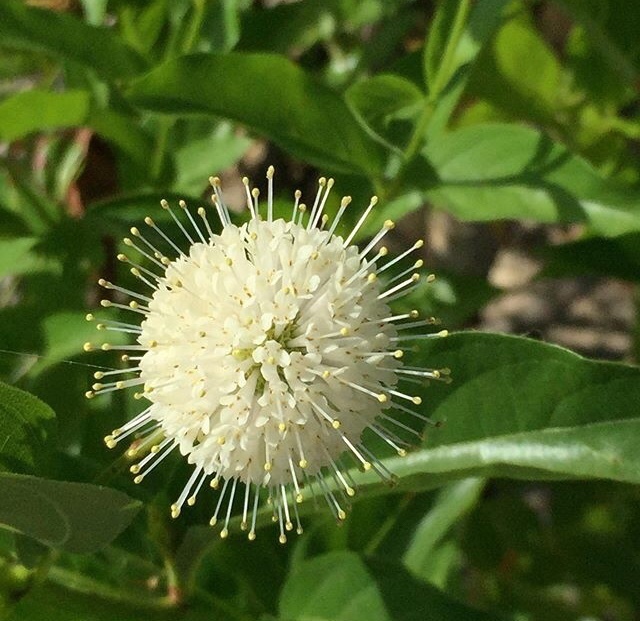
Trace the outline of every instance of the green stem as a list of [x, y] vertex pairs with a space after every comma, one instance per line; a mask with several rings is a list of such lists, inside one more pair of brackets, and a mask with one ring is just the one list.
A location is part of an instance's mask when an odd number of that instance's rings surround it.
[[207, 0], [193, 0], [193, 14], [184, 36], [182, 50], [185, 54], [193, 51], [197, 43], [204, 19]]
[[450, 66], [460, 40], [464, 32], [471, 7], [471, 0], [461, 0], [458, 7], [451, 31], [447, 40], [441, 63], [430, 90], [428, 97], [432, 102], [436, 100], [444, 89], [451, 76]]
[[130, 593], [103, 583], [88, 577], [60, 567], [54, 566], [49, 569], [48, 577], [52, 582], [70, 590], [89, 595], [97, 596], [105, 599], [139, 608], [159, 609], [171, 609], [176, 605], [172, 597], [165, 595], [159, 597], [141, 596], [138, 592]]
[[164, 168], [165, 156], [167, 148], [169, 133], [173, 125], [173, 119], [166, 117], [161, 117], [158, 121], [158, 130], [151, 165], [151, 170], [152, 178], [156, 181], [160, 180]]
[[425, 134], [434, 111], [438, 98], [450, 79], [450, 67], [452, 60], [465, 29], [471, 7], [471, 0], [462, 0], [459, 4], [445, 48], [440, 66], [429, 92], [425, 98], [424, 105], [403, 154], [403, 161], [395, 177], [383, 192], [382, 199], [388, 201], [392, 199], [403, 184], [407, 170], [407, 166], [418, 153], [424, 142]]

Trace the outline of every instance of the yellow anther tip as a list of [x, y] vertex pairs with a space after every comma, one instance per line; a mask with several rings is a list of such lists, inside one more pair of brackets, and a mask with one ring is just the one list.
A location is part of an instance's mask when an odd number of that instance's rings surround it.
[[304, 469], [307, 468], [308, 464], [308, 461], [305, 459], [301, 459], [299, 462], [299, 464], [300, 468]]
[[229, 533], [227, 528], [223, 528], [220, 533], [220, 537], [221, 539], [225, 539], [227, 538]]
[[85, 342], [83, 346], [83, 350], [86, 352], [92, 351], [93, 350], [93, 346], [91, 342]]
[[387, 395], [383, 394], [385, 393], [381, 393], [377, 395], [377, 400], [381, 403], [386, 403], [388, 399]]
[[422, 399], [418, 396], [414, 396], [411, 400], [415, 405], [419, 405], [422, 403]]

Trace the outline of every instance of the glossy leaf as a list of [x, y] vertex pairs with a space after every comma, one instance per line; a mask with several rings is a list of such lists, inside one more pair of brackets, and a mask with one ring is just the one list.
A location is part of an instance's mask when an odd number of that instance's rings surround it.
[[345, 551], [326, 554], [297, 565], [285, 584], [281, 594], [279, 611], [282, 619], [289, 621], [379, 621], [440, 621], [445, 618], [449, 621], [488, 621], [490, 616], [459, 603], [435, 588], [414, 578], [398, 564], [376, 560], [365, 561], [355, 553]]
[[144, 61], [134, 51], [119, 40], [114, 33], [106, 28], [91, 26], [70, 14], [30, 7], [18, 0], [4, 0], [0, 5], [0, 37], [6, 46], [43, 52], [64, 60], [70, 60], [93, 70], [100, 76], [110, 79], [131, 77], [144, 69]]
[[436, 206], [447, 210], [462, 220], [481, 221], [522, 218], [543, 222], [585, 222], [595, 232], [604, 236], [614, 236], [640, 229], [640, 195], [601, 177], [589, 163], [534, 129], [511, 125], [488, 124], [467, 127], [448, 134], [435, 144], [431, 144], [423, 151], [430, 162], [415, 165], [414, 178], [426, 191], [426, 195]]
[[296, 154], [331, 170], [374, 173], [380, 170], [382, 163], [381, 147], [366, 135], [338, 94], [311, 77], [286, 59], [274, 55], [229, 53], [231, 54], [194, 54], [167, 62], [136, 81], [128, 92], [129, 99], [135, 104], [148, 110], [178, 115], [201, 114], [221, 116], [244, 124]]
[[45, 470], [47, 463], [47, 456], [50, 451], [55, 432], [55, 415], [50, 407], [33, 395], [19, 389], [0, 382], [0, 471], [27, 473], [39, 473]]
[[31, 133], [76, 126], [83, 124], [87, 118], [89, 107], [89, 94], [84, 91], [49, 92], [42, 90], [29, 90], [17, 94], [4, 100], [0, 105], [0, 139], [9, 142], [26, 136]]
[[6, 473], [0, 473], [0, 522], [10, 528], [35, 539], [48, 546], [78, 553], [93, 552], [108, 544], [130, 524], [139, 509], [139, 503], [121, 492], [108, 488], [82, 483], [58, 481], [30, 476]]
[[432, 487], [444, 481], [467, 476], [496, 476], [531, 479], [550, 478], [603, 478], [627, 482], [640, 483], [640, 453], [636, 450], [635, 439], [640, 429], [640, 369], [620, 364], [591, 361], [562, 348], [518, 337], [470, 333], [454, 335], [429, 347], [425, 362], [452, 368], [453, 384], [429, 386], [422, 394], [428, 415], [443, 423], [442, 427], [431, 430], [423, 449], [411, 453], [404, 459], [392, 459], [386, 465], [400, 477], [402, 487], [414, 490]]

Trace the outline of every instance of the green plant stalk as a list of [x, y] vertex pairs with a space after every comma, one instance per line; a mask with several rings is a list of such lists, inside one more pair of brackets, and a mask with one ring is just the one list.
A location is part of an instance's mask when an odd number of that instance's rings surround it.
[[185, 54], [193, 51], [196, 45], [198, 38], [204, 19], [207, 0], [193, 0], [193, 15], [187, 27], [185, 35], [183, 39], [183, 44], [182, 49]]
[[440, 66], [435, 78], [433, 86], [429, 93], [428, 100], [434, 102], [444, 89], [450, 72], [449, 69], [454, 54], [465, 29], [471, 7], [471, 0], [462, 0], [459, 4], [450, 35], [449, 35]]
[[394, 198], [404, 181], [408, 165], [417, 154], [423, 145], [426, 131], [436, 106], [436, 102], [446, 85], [446, 81], [453, 56], [465, 29], [471, 8], [471, 0], [462, 0], [459, 5], [450, 34], [447, 41], [441, 64], [431, 89], [425, 98], [421, 113], [417, 120], [403, 154], [403, 161], [396, 175], [381, 198], [388, 201]]
[[138, 592], [133, 593], [110, 586], [86, 576], [57, 566], [49, 568], [48, 576], [51, 582], [70, 590], [85, 594], [97, 596], [115, 602], [140, 608], [163, 610], [170, 609], [175, 606], [175, 602], [171, 596], [165, 595], [154, 597], [147, 595], [142, 595]]
[[[187, 26], [183, 38], [178, 34], [181, 29], [176, 32], [175, 42], [182, 41], [180, 53], [187, 54], [194, 50], [204, 21], [207, 0], [193, 0], [193, 14]], [[155, 181], [159, 181], [164, 169], [165, 157], [168, 147], [170, 132], [173, 125], [173, 119], [169, 117], [161, 117], [158, 122], [159, 126], [154, 150], [152, 159], [151, 170], [152, 177]], [[166, 58], [173, 56], [173, 50], [174, 46], [170, 45], [167, 48]]]

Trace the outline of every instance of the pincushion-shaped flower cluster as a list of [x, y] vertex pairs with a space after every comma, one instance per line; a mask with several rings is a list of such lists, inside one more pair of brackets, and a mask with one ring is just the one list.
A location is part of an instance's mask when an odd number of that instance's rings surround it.
[[148, 291], [139, 294], [102, 280], [100, 284], [118, 296], [130, 296], [128, 304], [103, 299], [102, 306], [128, 309], [142, 318], [140, 325], [111, 321], [100, 322], [98, 328], [133, 333], [138, 343], [126, 346], [103, 344], [102, 349], [124, 349], [129, 368], [98, 373], [89, 396], [141, 385], [136, 396], [150, 403], [140, 414], [104, 438], [109, 447], [135, 438], [128, 455], [139, 460], [130, 468], [139, 483], [169, 454], [177, 450], [194, 469], [171, 510], [174, 517], [194, 502], [206, 480], [219, 494], [211, 524], [222, 521], [221, 537], [226, 537], [234, 505], [242, 515], [242, 527], [254, 539], [260, 497], [267, 496], [280, 529], [280, 541], [286, 541], [286, 530], [302, 531], [297, 507], [308, 489], [324, 498], [337, 520], [344, 519], [349, 497], [356, 494], [347, 459], [365, 470], [374, 469], [384, 478], [392, 476], [363, 442], [363, 433], [368, 429], [404, 456], [406, 443], [395, 431], [416, 432], [391, 413], [428, 420], [410, 407], [420, 404], [420, 398], [404, 391], [400, 384], [446, 377], [448, 371], [401, 366], [400, 331], [434, 323], [432, 319], [418, 320], [416, 311], [393, 315], [388, 303], [412, 289], [419, 280], [420, 259], [393, 277], [387, 274], [422, 243], [418, 242], [394, 259], [386, 260], [387, 249], [380, 243], [394, 224], [389, 220], [362, 250], [351, 243], [378, 200], [374, 197], [346, 239], [336, 232], [350, 198], [344, 197], [330, 227], [324, 209], [334, 181], [321, 178], [312, 208], [307, 209], [296, 191], [291, 220], [273, 218], [273, 171], [269, 167], [266, 213], [260, 213], [259, 192], [244, 179], [251, 219], [240, 227], [232, 223], [217, 178], [212, 178], [213, 202], [223, 228], [214, 234], [203, 208], [199, 208], [200, 224], [181, 201], [185, 217], [178, 218], [166, 202], [162, 202], [183, 234], [184, 249], [149, 218], [145, 220], [156, 238], [144, 236], [136, 227], [124, 242], [142, 256], [147, 267], [119, 254]]

